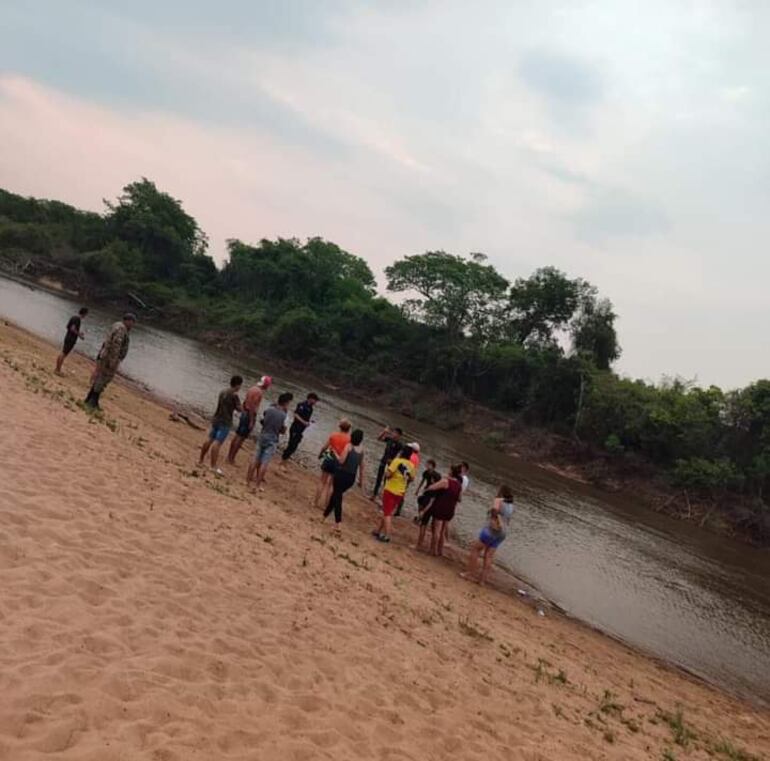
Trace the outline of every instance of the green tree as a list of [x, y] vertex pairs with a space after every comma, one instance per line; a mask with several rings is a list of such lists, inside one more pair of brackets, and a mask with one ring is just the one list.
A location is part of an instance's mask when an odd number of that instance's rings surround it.
[[485, 263], [486, 256], [474, 253], [468, 259], [441, 251], [434, 251], [408, 256], [385, 269], [388, 291], [399, 293], [408, 292], [417, 294], [403, 303], [409, 315], [429, 325], [444, 330], [453, 342], [459, 342], [465, 335], [483, 341], [495, 330], [509, 283], [493, 266]]
[[204, 255], [207, 247], [207, 239], [195, 220], [183, 210], [181, 202], [164, 192], [158, 190], [153, 182], [145, 178], [125, 186], [115, 203], [104, 201], [107, 208], [106, 221], [110, 234], [134, 247], [143, 254], [145, 277], [179, 281], [182, 265]]
[[570, 280], [564, 273], [553, 267], [544, 267], [537, 270], [528, 278], [518, 278], [509, 291], [509, 325], [508, 336], [521, 344], [532, 343], [545, 344], [553, 342], [556, 332], [565, 328], [573, 317], [587, 289], [592, 288], [579, 279]]
[[275, 324], [271, 336], [271, 346], [279, 355], [298, 360], [307, 360], [322, 347], [323, 324], [315, 312], [307, 307], [299, 307], [282, 314]]
[[287, 309], [309, 304], [321, 310], [333, 303], [350, 298], [357, 298], [365, 301], [373, 298], [376, 283], [369, 267], [362, 259], [345, 251], [335, 244], [319, 238], [311, 238], [304, 245], [297, 239], [262, 240], [256, 247], [237, 240], [228, 240], [229, 260], [221, 275], [225, 286], [248, 300], [259, 300], [275, 304]]
[[583, 356], [588, 357], [599, 370], [609, 370], [612, 363], [620, 357], [621, 350], [614, 324], [616, 317], [611, 302], [607, 299], [596, 300], [592, 293], [589, 297], [584, 299], [580, 310], [571, 322], [570, 329], [573, 351]]

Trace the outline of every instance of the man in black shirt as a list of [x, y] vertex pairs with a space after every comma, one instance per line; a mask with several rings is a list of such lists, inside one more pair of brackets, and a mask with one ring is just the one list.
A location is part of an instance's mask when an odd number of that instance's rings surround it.
[[88, 308], [84, 307], [79, 310], [78, 314], [71, 317], [67, 323], [65, 336], [61, 352], [58, 356], [56, 362], [56, 373], [62, 375], [62, 365], [64, 360], [75, 346], [78, 340], [84, 338], [84, 334], [81, 330], [81, 322], [88, 314]]
[[403, 430], [397, 427], [391, 429], [387, 427], [379, 434], [378, 441], [385, 442], [385, 448], [378, 469], [376, 480], [371, 499], [375, 501], [383, 480], [386, 467], [396, 456], [400, 451], [402, 447], [401, 441], [403, 434]]
[[289, 430], [289, 438], [288, 443], [282, 455], [282, 465], [285, 465], [295, 452], [299, 445], [307, 428], [309, 427], [315, 404], [318, 402], [319, 398], [316, 393], [309, 393], [305, 401], [297, 405], [294, 414], [293, 421]]

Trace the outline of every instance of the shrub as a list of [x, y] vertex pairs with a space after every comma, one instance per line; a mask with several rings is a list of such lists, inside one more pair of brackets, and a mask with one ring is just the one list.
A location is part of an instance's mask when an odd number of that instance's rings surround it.
[[324, 336], [324, 331], [322, 322], [316, 313], [308, 307], [298, 307], [284, 313], [276, 322], [270, 338], [271, 347], [279, 354], [285, 357], [302, 360], [309, 359], [317, 350]]

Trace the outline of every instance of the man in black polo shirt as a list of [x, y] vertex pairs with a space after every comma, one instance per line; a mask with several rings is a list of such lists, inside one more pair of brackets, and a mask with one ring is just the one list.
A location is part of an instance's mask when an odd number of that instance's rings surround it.
[[66, 331], [61, 353], [58, 356], [56, 362], [56, 373], [62, 375], [62, 365], [65, 359], [74, 348], [78, 340], [84, 338], [84, 334], [81, 330], [81, 322], [88, 314], [88, 308], [84, 307], [79, 310], [78, 315], [73, 315], [69, 320], [66, 327]]
[[393, 460], [402, 448], [401, 440], [403, 435], [402, 429], [397, 427], [393, 428], [387, 427], [378, 435], [378, 441], [385, 442], [385, 448], [379, 465], [374, 488], [370, 499], [375, 501], [382, 483], [387, 465]]
[[315, 404], [318, 402], [319, 398], [316, 393], [309, 393], [305, 401], [298, 404], [295, 410], [293, 420], [289, 430], [289, 438], [288, 443], [282, 455], [282, 465], [286, 465], [287, 461], [290, 459], [297, 449], [307, 428], [309, 427]]

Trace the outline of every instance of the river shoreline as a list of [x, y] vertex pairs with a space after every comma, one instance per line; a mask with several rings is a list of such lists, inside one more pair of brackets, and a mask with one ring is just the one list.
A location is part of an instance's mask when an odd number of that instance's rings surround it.
[[[0, 758], [31, 759], [44, 750], [71, 759], [117, 759], [132, 751], [166, 758], [223, 757], [381, 758], [386, 747], [401, 758], [434, 758], [436, 729], [440, 727], [441, 757], [553, 759], [660, 759], [667, 749], [678, 758], [683, 724], [688, 758], [731, 758], [724, 749], [743, 749], [757, 759], [770, 752], [769, 715], [555, 612], [543, 618], [516, 598], [511, 579], [496, 571], [496, 585], [483, 590], [458, 579], [456, 562], [440, 563], [409, 550], [410, 527], [397, 527], [395, 544], [384, 548], [367, 538], [373, 516], [369, 502], [351, 494], [341, 538], [333, 537], [308, 507], [315, 481], [311, 474], [293, 466], [284, 479], [274, 472], [265, 494], [251, 498], [242, 487], [240, 468], [221, 480], [193, 471], [201, 432], [169, 419], [169, 410], [118, 380], [104, 396], [105, 415], [92, 419], [76, 403], [86, 385], [90, 361], [74, 355], [63, 380], [51, 373], [55, 348], [9, 325], [0, 328], [0, 378], [6, 391], [8, 416], [3, 425], [0, 556], [3, 572], [16, 580], [0, 590], [0, 612], [16, 611], [4, 624], [0, 714]], [[61, 707], [53, 714], [33, 708], [52, 701]], [[39, 713], [35, 724], [23, 723], [30, 709]]]
[[[759, 549], [770, 550], [767, 544], [758, 543], [755, 538], [727, 520], [726, 513], [694, 495], [672, 487], [661, 472], [636, 459], [617, 459], [568, 437], [545, 430], [515, 424], [513, 418], [467, 399], [460, 404], [438, 392], [401, 379], [383, 379], [380, 383], [363, 385], [346, 375], [322, 377], [314, 370], [251, 350], [246, 355], [242, 352], [238, 336], [213, 331], [192, 333], [174, 322], [159, 318], [148, 323], [243, 359], [251, 359], [302, 379], [310, 386], [339, 393], [363, 403], [374, 403], [408, 418], [452, 431], [464, 433], [504, 454], [579, 484], [589, 485], [615, 497], [632, 501], [643, 509], [668, 516], [718, 535], [725, 535]], [[2, 276], [29, 287], [39, 288], [54, 295], [77, 298], [78, 292], [74, 284], [67, 285], [55, 278], [63, 273], [32, 278], [3, 271]], [[124, 307], [114, 302], [95, 301], [103, 306], [111, 306], [119, 310]], [[447, 410], [451, 410], [452, 428], [447, 428]]]

